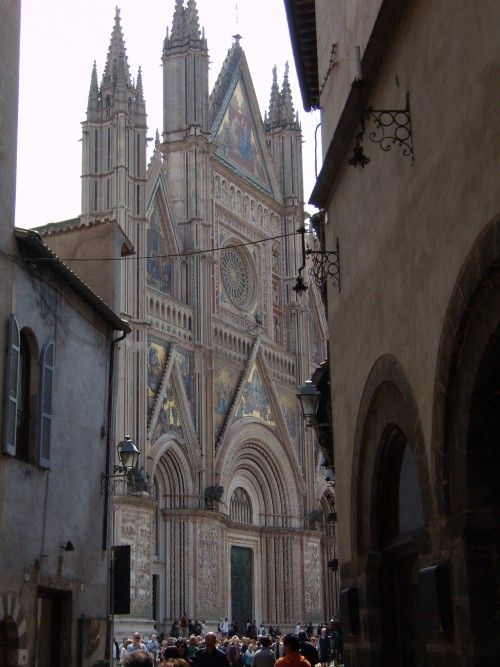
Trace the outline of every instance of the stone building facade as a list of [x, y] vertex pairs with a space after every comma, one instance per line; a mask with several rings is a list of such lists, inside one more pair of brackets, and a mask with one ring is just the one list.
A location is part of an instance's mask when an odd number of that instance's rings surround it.
[[500, 273], [497, 109], [500, 54], [495, 32], [500, 16], [498, 3], [401, 1], [342, 2], [285, 0], [305, 108], [321, 107], [324, 162], [310, 201], [322, 209], [327, 251], [339, 241], [342, 279], [340, 291], [330, 283], [328, 298], [332, 408], [335, 454], [342, 620], [347, 662], [358, 665], [491, 665], [499, 663], [498, 619], [500, 614], [498, 559], [500, 497], [498, 491]]
[[[304, 430], [296, 396], [297, 388], [326, 356], [326, 320], [320, 296], [312, 284], [307, 299], [299, 302], [292, 288], [301, 257], [296, 229], [303, 221], [301, 130], [293, 105], [287, 69], [280, 88], [274, 69], [269, 111], [262, 119], [239, 36], [235, 36], [211, 94], [208, 87], [208, 45], [199, 25], [196, 2], [177, 0], [172, 25], [163, 44], [164, 125], [161, 137], [157, 132], [152, 158], [146, 166], [146, 114], [141, 72], [131, 79], [118, 10], [101, 84], [93, 67], [87, 116], [83, 126], [82, 214], [79, 219], [42, 229], [53, 248], [81, 228], [98, 228], [100, 218], [116, 218], [136, 251], [121, 263], [122, 313], [134, 331], [120, 348], [117, 433], [130, 434], [140, 448], [147, 487], [130, 485], [115, 497], [115, 543], [132, 545], [131, 615], [116, 619], [116, 636], [135, 629], [164, 631], [185, 612], [211, 626], [226, 615], [244, 623], [249, 618], [286, 628], [301, 622], [324, 620], [335, 611], [333, 576], [326, 568], [335, 542], [332, 528], [325, 519], [335, 506], [333, 482], [326, 482], [321, 453], [311, 433]], [[97, 271], [87, 279], [99, 291], [100, 276]]]
[[[15, 667], [32, 664], [54, 667], [82, 664], [80, 659], [84, 651], [92, 662], [104, 657], [107, 647], [109, 603], [109, 569], [108, 546], [110, 507], [101, 493], [101, 478], [109, 461], [106, 445], [114, 439], [113, 421], [108, 421], [108, 397], [112, 392], [111, 357], [114, 337], [128, 333], [128, 325], [65, 265], [43, 242], [38, 233], [14, 228], [20, 11], [20, 2], [0, 1], [0, 77], [2, 92], [0, 103], [0, 357], [1, 378], [0, 531], [0, 664]], [[108, 228], [123, 237], [115, 221]], [[113, 292], [112, 276], [108, 276], [109, 290]]]

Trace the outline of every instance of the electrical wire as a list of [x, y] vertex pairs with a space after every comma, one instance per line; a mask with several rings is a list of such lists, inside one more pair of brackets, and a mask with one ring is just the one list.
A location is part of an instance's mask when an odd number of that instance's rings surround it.
[[[236, 243], [231, 243], [228, 245], [205, 249], [159, 255], [129, 256], [112, 258], [108, 257], [84, 258], [64, 258], [59, 256], [38, 258], [29, 258], [29, 261], [52, 261], [57, 260], [65, 262], [111, 261], [161, 259], [168, 259], [180, 257], [187, 257], [196, 255], [207, 254], [228, 249], [252, 245], [296, 235], [299, 232], [295, 232], [286, 233], [251, 241]], [[0, 255], [13, 260], [26, 260], [27, 258], [17, 255], [9, 254], [0, 249]]]

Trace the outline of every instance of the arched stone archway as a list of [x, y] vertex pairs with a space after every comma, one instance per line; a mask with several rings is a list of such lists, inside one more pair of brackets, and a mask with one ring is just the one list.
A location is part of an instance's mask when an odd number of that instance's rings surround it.
[[[253, 618], [264, 619], [272, 625], [290, 626], [296, 622], [297, 602], [304, 594], [318, 604], [320, 600], [319, 584], [315, 595], [307, 596], [307, 591], [302, 591], [304, 562], [311, 553], [320, 555], [319, 536], [312, 546], [304, 543], [303, 532], [304, 527], [303, 502], [305, 487], [296, 459], [278, 439], [274, 432], [265, 426], [250, 419], [242, 419], [228, 429], [223, 448], [218, 452], [215, 471], [217, 482], [223, 486], [227, 512], [229, 516], [231, 499], [237, 489], [244, 489], [252, 505], [253, 525], [230, 521], [227, 542], [227, 561], [229, 566], [228, 609], [242, 617], [242, 609], [254, 610]], [[247, 564], [244, 569], [253, 571], [252, 580], [245, 579], [245, 587], [240, 586], [242, 578], [235, 570], [244, 560]], [[248, 605], [244, 607], [241, 602], [242, 589]], [[258, 574], [262, 572], [271, 573], [264, 580]], [[289, 590], [295, 590], [296, 596], [290, 596]]]
[[218, 452], [215, 471], [219, 484], [223, 486], [226, 493], [234, 487], [240, 477], [251, 480], [249, 485], [260, 508], [263, 522], [275, 523], [273, 517], [292, 525], [302, 518], [302, 505], [301, 498], [305, 492], [304, 482], [297, 462], [285, 446], [280, 442], [272, 431], [261, 424], [248, 420], [240, 420], [227, 431], [223, 450]]
[[425, 524], [432, 515], [432, 495], [425, 451], [423, 434], [416, 404], [411, 387], [399, 362], [391, 355], [382, 355], [374, 365], [367, 379], [358, 414], [353, 456], [352, 511], [352, 532], [353, 553], [361, 555], [375, 548], [378, 542], [377, 497], [377, 488], [375, 482], [379, 474], [382, 461], [382, 445], [385, 438], [384, 433], [391, 424], [398, 426], [405, 436], [415, 462], [418, 480], [421, 491]]
[[27, 640], [27, 626], [21, 603], [17, 596], [11, 592], [5, 592], [0, 595], [0, 664], [6, 667], [25, 667], [28, 663]]
[[439, 512], [437, 524], [440, 536], [440, 558], [451, 564], [458, 649], [467, 665], [500, 663], [500, 641], [498, 637], [498, 621], [500, 617], [500, 583], [498, 576], [500, 565], [500, 487], [498, 482], [500, 464], [500, 217], [485, 228], [471, 249], [456, 282], [449, 304], [443, 326], [437, 365], [434, 398], [432, 448]]
[[153, 481], [153, 497], [156, 502], [155, 519], [155, 549], [153, 569], [154, 605], [154, 617], [172, 619], [181, 617], [185, 610], [192, 609], [193, 599], [192, 577], [188, 574], [194, 570], [193, 559], [193, 513], [202, 508], [202, 498], [197, 487], [198, 461], [195, 454], [189, 452], [184, 442], [165, 434], [157, 440], [151, 449], [149, 462]]
[[[410, 385], [398, 360], [390, 355], [384, 355], [377, 360], [368, 376], [359, 409], [353, 456], [352, 521], [353, 561], [342, 567], [342, 587], [353, 586], [359, 590], [362, 639], [369, 651], [382, 656], [384, 666], [389, 667], [410, 664], [426, 655], [420, 619], [417, 579], [418, 570], [430, 549], [427, 527], [432, 513], [432, 497], [422, 430], [417, 408]], [[355, 649], [357, 639], [347, 641], [347, 651]]]
[[151, 446], [148, 453], [146, 471], [150, 476], [154, 475], [161, 458], [167, 453], [176, 460], [186, 476], [190, 488], [193, 489], [195, 480], [198, 472], [201, 468], [201, 460], [199, 448], [195, 447], [191, 447], [183, 440], [165, 433], [157, 439]]

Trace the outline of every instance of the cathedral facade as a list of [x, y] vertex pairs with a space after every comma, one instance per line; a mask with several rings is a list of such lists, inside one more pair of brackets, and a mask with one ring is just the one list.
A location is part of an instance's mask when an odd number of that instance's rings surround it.
[[280, 88], [274, 68], [269, 110], [261, 116], [240, 37], [236, 35], [211, 93], [208, 82], [209, 52], [194, 0], [176, 0], [172, 25], [163, 44], [164, 105], [162, 136], [157, 132], [152, 159], [146, 164], [146, 110], [140, 69], [134, 81], [130, 74], [119, 12], [116, 17], [101, 84], [94, 64], [83, 136], [82, 212], [78, 219], [51, 231], [52, 237], [110, 218], [117, 220], [136, 251], [121, 261], [121, 316], [128, 320], [133, 333], [120, 343], [116, 435], [129, 434], [140, 448], [146, 487], [130, 485], [114, 496], [113, 544], [131, 544], [131, 615], [117, 618], [116, 636], [133, 629], [166, 631], [184, 612], [211, 625], [226, 616], [242, 623], [251, 618], [286, 629], [307, 621], [320, 622], [336, 611], [334, 576], [326, 563], [335, 556], [333, 525], [326, 520], [335, 510], [333, 481], [325, 481], [325, 463], [311, 433], [305, 430], [296, 395], [298, 388], [326, 356], [326, 320], [320, 297], [313, 284], [301, 298], [292, 289], [302, 259], [299, 235], [294, 234], [303, 221], [301, 130], [293, 105], [287, 69]]

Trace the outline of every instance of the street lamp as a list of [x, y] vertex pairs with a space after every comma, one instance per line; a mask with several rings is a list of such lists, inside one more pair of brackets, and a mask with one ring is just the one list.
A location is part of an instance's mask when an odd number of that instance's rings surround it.
[[118, 443], [116, 447], [118, 458], [120, 465], [113, 465], [113, 473], [101, 473], [101, 490], [108, 493], [112, 488], [113, 492], [119, 482], [127, 481], [131, 472], [138, 467], [140, 452], [129, 436], [127, 434], [123, 440]]
[[298, 395], [304, 419], [308, 428], [315, 425], [317, 420], [317, 414], [321, 396], [320, 392], [315, 384], [312, 380], [307, 380], [299, 389]]
[[118, 458], [121, 463], [121, 467], [116, 467], [122, 472], [127, 472], [136, 467], [138, 463], [140, 453], [136, 446], [131, 440], [130, 436], [126, 435], [123, 441], [119, 442], [117, 446], [117, 450]]

